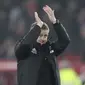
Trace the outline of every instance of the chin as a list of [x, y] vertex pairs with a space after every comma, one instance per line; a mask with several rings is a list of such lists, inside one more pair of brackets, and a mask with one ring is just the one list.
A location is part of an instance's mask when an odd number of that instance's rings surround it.
[[47, 42], [42, 42], [44, 43], [39, 43], [42, 45], [46, 43]]
[[44, 42], [36, 41], [42, 45], [46, 43], [46, 41]]

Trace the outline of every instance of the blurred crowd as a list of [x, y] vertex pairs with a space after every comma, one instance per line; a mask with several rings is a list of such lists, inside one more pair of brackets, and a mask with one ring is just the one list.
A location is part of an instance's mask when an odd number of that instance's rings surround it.
[[[85, 1], [83, 0], [51, 0], [2, 0], [0, 2], [0, 29], [1, 27], [0, 36], [0, 58], [10, 58], [8, 59], [15, 58], [13, 49], [16, 42], [20, 38], [30, 29], [30, 25], [35, 21], [34, 16], [34, 12], [37, 11], [42, 19], [49, 24], [50, 29], [51, 27], [49, 23], [50, 23], [46, 14], [43, 12], [42, 7], [47, 4], [53, 8], [56, 12], [56, 16], [63, 24], [67, 30], [71, 38], [71, 42], [67, 49], [65, 50], [64, 54], [79, 55], [84, 56], [85, 53], [84, 52], [85, 32], [84, 26], [85, 28], [85, 9], [84, 5]], [[55, 31], [51, 31], [51, 35], [55, 34], [53, 32]]]
[[[16, 59], [15, 55], [14, 54], [14, 47], [16, 43], [17, 39], [18, 40], [25, 35], [27, 31], [29, 31], [31, 24], [35, 21], [34, 17], [34, 13], [36, 10], [39, 14], [40, 18], [48, 24], [51, 29], [52, 27], [50, 24], [49, 20], [47, 16], [42, 9], [43, 6], [47, 4], [55, 10], [56, 18], [58, 18], [62, 24], [63, 24], [67, 31], [71, 39], [71, 42], [67, 48], [61, 56], [77, 56], [81, 57], [79, 59], [85, 63], [85, 0], [0, 0], [0, 58], [3, 59]], [[50, 36], [52, 40], [56, 38], [55, 32], [52, 28], [50, 34]], [[82, 70], [81, 73], [80, 77], [83, 82], [85, 82], [85, 72], [83, 72]], [[64, 70], [60, 72], [63, 76], [63, 71], [66, 71]], [[76, 58], [73, 59], [76, 61]], [[85, 67], [84, 66], [84, 71], [85, 71]], [[81, 85], [79, 84], [74, 84], [77, 85]], [[75, 78], [79, 79], [76, 77], [75, 77]], [[67, 85], [69, 84], [64, 84]], [[65, 65], [67, 65], [66, 63]], [[72, 70], [71, 68], [70, 70]]]
[[[71, 42], [67, 49], [65, 50], [64, 54], [67, 55], [77, 55], [85, 57], [85, 53], [84, 49], [85, 45], [85, 13], [85, 1], [83, 0], [51, 0], [1, 0], [0, 3], [0, 35], [0, 58], [15, 59], [14, 52], [14, 48], [16, 41], [20, 39], [27, 31], [29, 31], [31, 24], [35, 21], [34, 17], [34, 13], [36, 10], [39, 14], [41, 19], [47, 23], [48, 23], [49, 27], [51, 28], [49, 20], [46, 14], [43, 12], [42, 7], [47, 4], [52, 7], [55, 11], [56, 12], [56, 16], [63, 24], [67, 30], [71, 38]], [[53, 35], [54, 33], [53, 29], [50, 34]], [[55, 35], [54, 36], [55, 38]]]

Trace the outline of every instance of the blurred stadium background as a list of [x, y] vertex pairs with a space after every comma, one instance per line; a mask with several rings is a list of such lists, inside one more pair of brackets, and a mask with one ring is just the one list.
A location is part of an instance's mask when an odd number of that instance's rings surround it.
[[[17, 40], [21, 37], [29, 30], [30, 26], [34, 21], [34, 11], [37, 11], [39, 14], [42, 20], [48, 23], [48, 24], [51, 28], [49, 20], [46, 14], [43, 12], [42, 7], [47, 4], [53, 8], [55, 11], [56, 9], [56, 14], [67, 30], [69, 34], [71, 39], [71, 43], [70, 44], [64, 52], [63, 54], [58, 57], [58, 59], [60, 71], [61, 85], [85, 85], [85, 0], [0, 0], [0, 85], [17, 85], [17, 71], [16, 73], [17, 67], [16, 58], [14, 54], [14, 47]], [[52, 29], [51, 34], [54, 34]]]

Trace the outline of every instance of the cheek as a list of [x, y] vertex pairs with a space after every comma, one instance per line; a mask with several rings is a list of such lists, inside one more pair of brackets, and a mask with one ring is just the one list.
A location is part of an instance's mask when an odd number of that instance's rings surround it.
[[48, 38], [47, 37], [43, 39], [45, 40], [46, 42]]
[[48, 38], [49, 37], [45, 37], [46, 41]]

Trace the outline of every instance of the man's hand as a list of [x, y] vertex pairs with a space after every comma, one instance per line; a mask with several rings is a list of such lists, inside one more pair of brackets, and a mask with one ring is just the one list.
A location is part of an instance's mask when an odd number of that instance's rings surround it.
[[54, 24], [56, 23], [56, 18], [54, 14], [54, 10], [53, 10], [47, 5], [43, 7], [43, 9], [47, 14], [51, 22]]
[[35, 12], [34, 15], [35, 15], [35, 19], [37, 24], [40, 28], [43, 26], [43, 22], [39, 17], [37, 12]]

